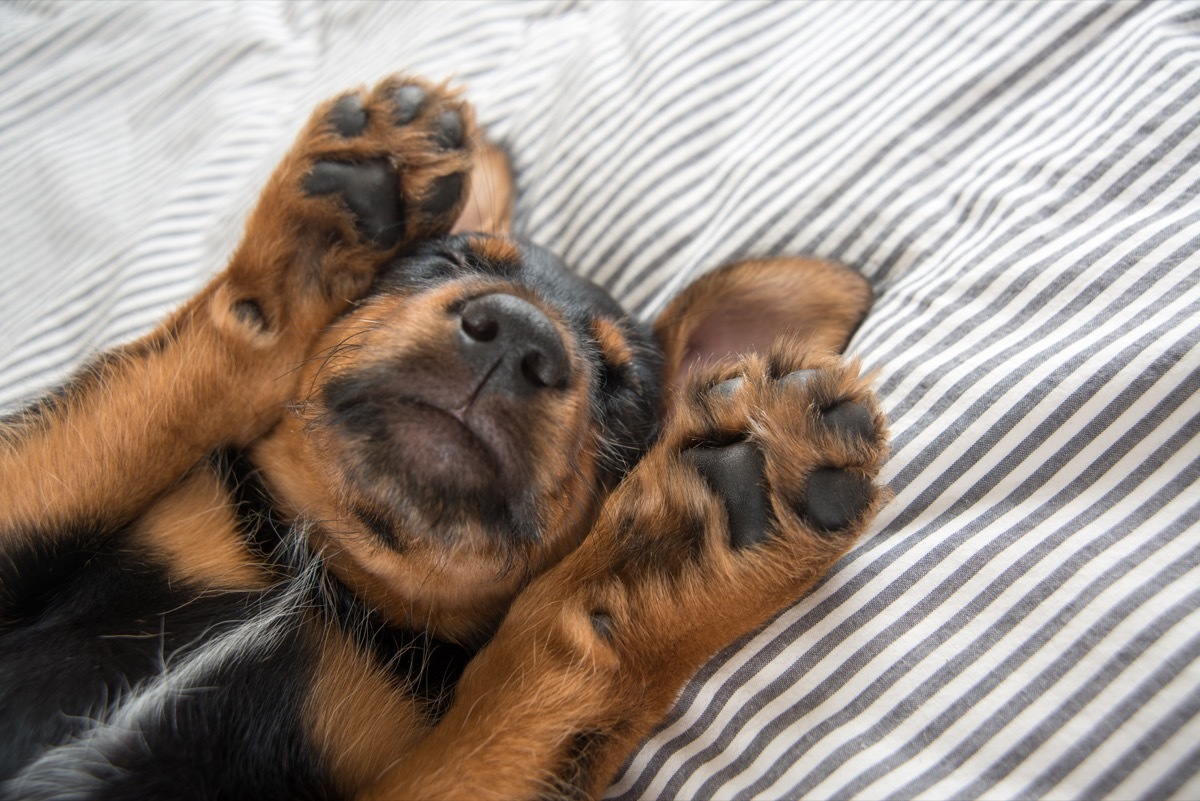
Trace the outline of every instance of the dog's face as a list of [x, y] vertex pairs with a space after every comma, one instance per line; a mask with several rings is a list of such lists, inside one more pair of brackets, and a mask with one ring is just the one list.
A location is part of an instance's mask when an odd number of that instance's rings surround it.
[[435, 630], [448, 638], [469, 639], [490, 629], [520, 587], [575, 547], [587, 531], [605, 495], [641, 455], [654, 435], [661, 406], [662, 358], [654, 341], [602, 289], [570, 272], [546, 250], [505, 239], [472, 234], [428, 242], [385, 267], [370, 295], [326, 334], [298, 375], [297, 398], [286, 421], [259, 445], [256, 461], [292, 513], [314, 521], [314, 536], [345, 581], [394, 620]]

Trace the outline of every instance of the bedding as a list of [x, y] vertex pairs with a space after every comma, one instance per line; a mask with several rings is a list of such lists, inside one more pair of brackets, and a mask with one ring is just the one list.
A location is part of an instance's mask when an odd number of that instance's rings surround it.
[[517, 232], [553, 250], [649, 318], [696, 275], [735, 258], [804, 253], [839, 260], [866, 275], [877, 301], [848, 348], [870, 370], [892, 426], [892, 456], [883, 476], [895, 495], [867, 536], [809, 597], [706, 666], [684, 690], [664, 726], [638, 749], [609, 790], [609, 798], [1200, 798], [1200, 5], [1168, 2], [1075, 3], [861, 2], [853, 3], [162, 3], [10, 3], [0, 7], [0, 225], [5, 256], [0, 266], [0, 407], [7, 408], [60, 380], [92, 352], [142, 332], [219, 270], [262, 183], [317, 99], [401, 69], [466, 85], [484, 126], [513, 152], [518, 182]]

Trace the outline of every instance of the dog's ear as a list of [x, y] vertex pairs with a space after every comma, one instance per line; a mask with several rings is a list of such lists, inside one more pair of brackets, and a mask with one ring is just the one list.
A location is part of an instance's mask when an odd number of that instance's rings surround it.
[[478, 232], [507, 237], [511, 235], [513, 207], [515, 192], [511, 165], [507, 154], [498, 146], [486, 141], [478, 150], [471, 176], [469, 195], [459, 218], [451, 233]]
[[728, 356], [751, 352], [766, 353], [776, 338], [788, 332], [808, 341], [813, 349], [841, 352], [870, 307], [873, 297], [870, 285], [859, 273], [832, 262], [807, 258], [775, 258], [743, 261], [722, 267], [699, 278], [674, 299], [659, 316], [653, 330], [665, 357], [665, 386], [668, 400], [692, 368]]

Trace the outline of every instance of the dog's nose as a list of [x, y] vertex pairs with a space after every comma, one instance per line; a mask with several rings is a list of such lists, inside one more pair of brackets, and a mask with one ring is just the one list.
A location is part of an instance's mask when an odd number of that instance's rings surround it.
[[534, 305], [514, 295], [495, 293], [474, 298], [461, 309], [461, 345], [464, 358], [478, 376], [490, 371], [486, 389], [517, 395], [525, 395], [547, 388], [562, 388], [569, 378], [569, 363], [566, 349], [556, 328], [546, 315]]

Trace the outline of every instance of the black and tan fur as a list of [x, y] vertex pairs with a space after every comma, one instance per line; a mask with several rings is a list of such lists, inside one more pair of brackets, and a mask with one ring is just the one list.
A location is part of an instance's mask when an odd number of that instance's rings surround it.
[[398, 76], [320, 107], [268, 184], [227, 269], [150, 335], [101, 357], [63, 388], [8, 418], [0, 431], [0, 795], [7, 798], [519, 798], [598, 795], [632, 748], [653, 729], [684, 682], [705, 660], [803, 595], [864, 530], [883, 500], [874, 480], [886, 452], [885, 422], [864, 379], [836, 356], [870, 304], [864, 281], [836, 265], [797, 259], [746, 262], [709, 274], [668, 307], [651, 333], [545, 251], [504, 237], [512, 197], [502, 158], [480, 144], [469, 107], [447, 88]]

